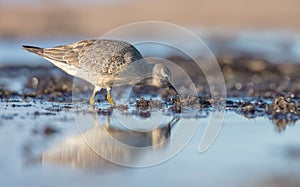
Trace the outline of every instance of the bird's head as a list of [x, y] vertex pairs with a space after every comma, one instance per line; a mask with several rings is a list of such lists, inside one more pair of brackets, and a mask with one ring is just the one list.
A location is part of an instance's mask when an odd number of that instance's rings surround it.
[[169, 69], [165, 66], [161, 64], [156, 64], [153, 66], [152, 79], [152, 85], [163, 88], [168, 88], [169, 92], [174, 96], [177, 97], [178, 95], [178, 93], [174, 87], [170, 82], [171, 78], [171, 73]]

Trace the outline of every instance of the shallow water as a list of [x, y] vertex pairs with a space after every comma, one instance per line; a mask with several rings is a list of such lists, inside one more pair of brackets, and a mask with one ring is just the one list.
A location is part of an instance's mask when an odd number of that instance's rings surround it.
[[[156, 185], [169, 186], [300, 186], [300, 137], [299, 113], [276, 114], [267, 114], [265, 105], [273, 103], [271, 98], [264, 99], [258, 90], [256, 97], [243, 97], [247, 91], [245, 85], [250, 82], [246, 80], [243, 89], [236, 86], [242, 81], [237, 73], [238, 83], [228, 81], [227, 89], [230, 97], [238, 93], [238, 97], [229, 99], [233, 104], [228, 103], [222, 127], [214, 142], [206, 152], [200, 154], [199, 147], [209, 122], [214, 122], [211, 106], [207, 106], [196, 111], [190, 110], [177, 114], [169, 110], [138, 111], [134, 103], [128, 106], [129, 112], [124, 106], [112, 111], [106, 102], [97, 106], [103, 108], [96, 113], [89, 112], [87, 102], [71, 103], [72, 97], [72, 85], [71, 78], [55, 68], [45, 66], [33, 67], [12, 66], [5, 69], [10, 72], [2, 72], [0, 84], [3, 93], [0, 104], [0, 186], [97, 186], [101, 185], [118, 186], [152, 186]], [[281, 62], [300, 63], [299, 50], [299, 35], [275, 34], [248, 32], [225, 38], [221, 42], [205, 32], [199, 31], [215, 54], [227, 53], [238, 56], [243, 54], [266, 59], [272, 63]], [[8, 40], [0, 40], [0, 66], [11, 65], [20, 65], [33, 66], [50, 64], [36, 56], [21, 50], [21, 44], [29, 44], [41, 46], [52, 46], [72, 42], [79, 39], [56, 40], [26, 40], [22, 41]], [[297, 78], [290, 76], [285, 87], [297, 87]], [[289, 93], [293, 98], [296, 110], [299, 111], [299, 94]], [[168, 57], [168, 52], [158, 47], [154, 49]], [[83, 96], [88, 101], [90, 91]], [[262, 87], [268, 89], [269, 85], [267, 81]], [[98, 100], [105, 100], [103, 92]], [[274, 84], [272, 93], [277, 94]], [[263, 100], [263, 106], [257, 100]], [[234, 102], [242, 101], [238, 105]], [[33, 84], [37, 79], [37, 85]], [[280, 89], [284, 93], [286, 89]], [[259, 104], [250, 105], [255, 102]]]
[[[298, 32], [284, 31], [256, 30], [235, 31], [228, 29], [215, 29], [193, 28], [188, 28], [194, 33], [202, 39], [212, 52], [216, 56], [223, 54], [230, 54], [236, 57], [245, 55], [266, 60], [273, 63], [300, 63], [300, 36]], [[42, 47], [50, 47], [67, 44], [86, 39], [90, 39], [91, 36], [82, 37], [70, 38], [56, 38], [34, 39], [30, 38], [26, 39], [0, 39], [0, 66], [9, 65], [23, 65], [25, 64], [30, 66], [51, 64], [45, 60], [41, 60], [36, 56], [22, 49], [22, 45], [30, 45]], [[135, 45], [144, 56], [156, 54], [159, 57], [164, 57], [172, 55], [177, 51], [164, 45], [152, 45], [149, 48], [149, 43], [142, 45]], [[185, 39], [176, 38], [177, 42], [192, 54], [199, 51], [195, 50], [195, 43], [186, 43]], [[144, 41], [143, 36], [139, 36], [142, 38], [129, 38], [129, 40], [136, 41]], [[100, 38], [101, 36], [95, 36], [92, 38]]]
[[[173, 117], [168, 114], [157, 128], [159, 133], [142, 134], [129, 131], [119, 122], [122, 117], [112, 114], [109, 121], [106, 115], [96, 115], [96, 121], [91, 112], [77, 112], [68, 104], [40, 101], [43, 103], [36, 102], [1, 102], [0, 138], [0, 148], [2, 152], [0, 156], [0, 186], [81, 186], [85, 185], [92, 186], [106, 185], [113, 186], [121, 185], [126, 186], [140, 185], [147, 186], [161, 185], [180, 186], [184, 185], [193, 186], [272, 186], [276, 183], [285, 186], [299, 186], [300, 162], [300, 141], [299, 136], [300, 128], [299, 121], [279, 133], [266, 117], [258, 117], [251, 120], [232, 112], [226, 112], [222, 129], [211, 147], [204, 153], [199, 153], [199, 145], [204, 132], [210, 117], [198, 118], [181, 118], [171, 124], [170, 128], [166, 128]], [[140, 121], [140, 126], [154, 121], [157, 116], [153, 115], [149, 118], [138, 118], [126, 115], [126, 122]], [[125, 163], [132, 166], [143, 166], [148, 163], [158, 163], [153, 166], [136, 168], [121, 166], [108, 162], [99, 155], [108, 159]], [[112, 137], [125, 144], [145, 149], [132, 150], [119, 144], [112, 143]], [[176, 153], [169, 158], [165, 154], [170, 152]]]

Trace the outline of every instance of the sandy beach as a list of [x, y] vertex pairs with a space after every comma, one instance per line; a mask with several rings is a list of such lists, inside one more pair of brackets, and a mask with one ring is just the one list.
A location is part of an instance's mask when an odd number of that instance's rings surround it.
[[300, 2], [296, 0], [276, 1], [268, 0], [262, 1], [258, 0], [248, 1], [230, 0], [226, 1], [218, 0], [209, 1], [205, 0], [174, 1], [170, 0], [154, 1], [147, 0], [137, 1], [133, 0], [128, 2], [105, 4], [73, 4], [67, 1], [63, 3], [56, 1], [52, 3], [47, 1], [37, 4], [24, 4], [4, 5], [0, 6], [0, 37], [40, 37], [49, 36], [61, 37], [73, 35], [98, 36], [124, 24], [141, 21], [165, 21], [187, 27], [203, 27], [230, 28], [236, 30], [262, 29], [285, 30], [289, 30], [300, 31], [300, 14], [299, 12]]

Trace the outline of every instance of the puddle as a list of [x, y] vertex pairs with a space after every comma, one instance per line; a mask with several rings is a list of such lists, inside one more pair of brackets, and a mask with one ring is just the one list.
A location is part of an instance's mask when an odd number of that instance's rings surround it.
[[[0, 179], [0, 183], [6, 186], [52, 186], [56, 185], [89, 186], [107, 185], [111, 186], [128, 185], [152, 186], [156, 185], [189, 186], [239, 186], [254, 180], [254, 186], [277, 177], [292, 178], [296, 184], [300, 184], [294, 176], [299, 174], [300, 159], [298, 155], [300, 142], [299, 135], [299, 98], [296, 85], [299, 76], [294, 75], [292, 79], [277, 82], [280, 89], [270, 90], [269, 80], [274, 78], [272, 74], [267, 77], [260, 77], [260, 82], [255, 82], [257, 78], [246, 76], [244, 80], [224, 74], [227, 83], [229, 96], [225, 101], [226, 111], [223, 125], [211, 148], [200, 155], [199, 147], [208, 123], [214, 120], [212, 116], [214, 109], [207, 94], [207, 87], [203, 81], [203, 91], [197, 96], [189, 96], [178, 99], [168, 99], [149, 94], [142, 100], [144, 92], [154, 93], [153, 88], [137, 88], [132, 91], [134, 97], [120, 103], [114, 108], [110, 107], [105, 98], [105, 91], [96, 96], [96, 112], [89, 112], [88, 98], [92, 87], [83, 87], [84, 94], [73, 97], [73, 79], [56, 68], [42, 67], [7, 66], [2, 68], [6, 74], [0, 76], [9, 78], [16, 74], [22, 74], [20, 86], [11, 86], [8, 81], [1, 81], [0, 124]], [[235, 59], [232, 66], [225, 65], [236, 73], [253, 74], [252, 70], [246, 70], [236, 65], [240, 59]], [[114, 98], [122, 98], [122, 88], [115, 88], [112, 94]], [[253, 94], [248, 92], [249, 80], [256, 84]], [[279, 93], [283, 93], [291, 86], [295, 86], [294, 92], [288, 92], [282, 98]], [[290, 185], [284, 179], [279, 183]], [[265, 66], [267, 71], [274, 66]], [[275, 71], [274, 74], [279, 75], [280, 71]]]
[[[1, 108], [5, 107], [3, 116], [13, 116], [9, 118], [1, 118], [0, 125], [0, 149], [3, 150], [0, 156], [1, 184], [16, 186], [22, 185], [39, 186], [67, 185], [80, 186], [84, 185], [95, 186], [100, 184], [114, 186], [121, 185], [141, 185], [145, 186], [162, 185], [177, 186], [181, 185], [196, 186], [200, 184], [207, 186], [239, 186], [246, 181], [262, 181], [266, 179], [299, 175], [300, 160], [298, 155], [300, 142], [299, 136], [300, 126], [297, 120], [293, 126], [287, 126], [284, 132], [278, 133], [267, 117], [257, 117], [253, 119], [248, 119], [231, 111], [226, 112], [222, 129], [210, 149], [200, 155], [198, 151], [201, 138], [210, 119], [210, 115], [202, 118], [189, 118], [167, 115], [161, 124], [152, 124], [155, 114], [148, 118], [135, 118], [131, 115], [124, 118], [130, 124], [138, 120], [142, 126], [148, 122], [153, 125], [143, 129], [130, 130], [130, 126], [122, 126], [119, 115], [114, 115], [115, 110], [111, 115], [95, 114], [88, 112], [76, 112], [66, 109], [59, 110], [48, 115], [50, 106], [65, 105], [53, 102], [44, 102], [41, 109], [39, 104], [14, 102], [2, 103]], [[153, 167], [146, 167], [134, 168], [113, 164], [117, 162], [133, 166], [145, 166], [157, 162]], [[148, 132], [149, 128], [154, 128], [155, 130]], [[12, 107], [13, 103], [20, 107]]]
[[[299, 68], [299, 36], [295, 35], [273, 41], [281, 33], [274, 34], [259, 43], [262, 39], [258, 34], [244, 33], [221, 41], [222, 45], [212, 37], [204, 33], [208, 44], [216, 55], [225, 78], [228, 98], [224, 99], [226, 113], [222, 127], [214, 142], [208, 150], [200, 154], [199, 147], [209, 122], [214, 120], [211, 114], [217, 109], [212, 107], [207, 82], [200, 74], [191, 72], [191, 80], [199, 80], [197, 84], [199, 93], [178, 99], [169, 99], [165, 97], [157, 97], [156, 92], [162, 92], [150, 87], [142, 88], [137, 87], [132, 90], [129, 100], [122, 100], [124, 88], [114, 88], [111, 95], [120, 101], [113, 110], [107, 103], [104, 90], [96, 96], [96, 112], [90, 112], [88, 102], [92, 86], [81, 87], [85, 94], [74, 96], [73, 78], [36, 57], [22, 52], [20, 46], [28, 42], [20, 41], [1, 41], [0, 48], [5, 48], [10, 53], [0, 52], [0, 112], [0, 186], [97, 186], [101, 185], [116, 186], [238, 186], [299, 186], [300, 165], [299, 112], [300, 103]], [[189, 60], [178, 56], [168, 56], [169, 60], [177, 60], [177, 65], [183, 65]], [[70, 42], [67, 38], [65, 42], [47, 41], [35, 42], [49, 46]], [[289, 46], [283, 53], [279, 53], [284, 46]], [[274, 58], [281, 62], [293, 62], [282, 64], [278, 63]], [[157, 50], [166, 55], [158, 46]]]

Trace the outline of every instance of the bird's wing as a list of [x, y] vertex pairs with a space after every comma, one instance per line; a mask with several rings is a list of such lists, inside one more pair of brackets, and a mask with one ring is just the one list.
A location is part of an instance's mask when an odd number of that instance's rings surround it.
[[58, 46], [50, 48], [39, 48], [41, 47], [28, 46], [24, 45], [23, 48], [30, 52], [37, 54], [47, 59], [58, 62], [63, 63], [68, 65], [72, 65], [76, 67], [80, 67], [80, 61], [82, 58], [86, 53], [86, 51], [89, 51], [90, 49], [97, 40], [83, 40], [85, 41], [81, 41], [67, 45]]
[[94, 39], [88, 40], [81, 41], [71, 44], [62, 46], [58, 46], [50, 48], [41, 48], [30, 46], [22, 46], [27, 50], [31, 52], [35, 53], [47, 59], [58, 62], [63, 63], [75, 67], [84, 71], [85, 72], [89, 72], [95, 76], [99, 75], [111, 77], [115, 77], [126, 68], [130, 64], [142, 59], [143, 57], [140, 53], [134, 46], [129, 43], [124, 41], [110, 40], [99, 40]]
[[134, 63], [137, 61], [142, 59], [143, 57], [137, 49], [132, 45], [126, 42], [120, 41], [119, 41], [100, 40], [93, 45], [93, 49], [91, 53], [89, 51], [85, 52], [96, 59], [96, 62], [92, 62], [92, 64], [99, 64], [98, 60], [99, 62], [100, 60], [101, 67], [99, 70], [102, 75], [114, 76], [115, 77], [122, 71], [132, 63]]
[[76, 67], [80, 67], [80, 60], [85, 54], [92, 46], [95, 42], [97, 40], [84, 40], [86, 41], [82, 41], [67, 45], [54, 47], [52, 48], [44, 48], [41, 56], [42, 56], [49, 59], [70, 65], [72, 65]]

